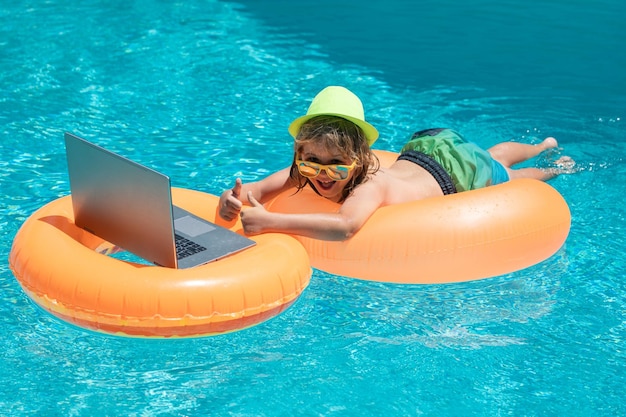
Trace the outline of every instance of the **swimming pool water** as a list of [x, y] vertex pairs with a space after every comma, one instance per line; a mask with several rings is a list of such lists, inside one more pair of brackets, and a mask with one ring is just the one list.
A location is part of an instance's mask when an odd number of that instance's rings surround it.
[[[626, 55], [622, 51], [626, 30], [621, 22], [626, 6], [622, 1], [604, 0], [591, 3], [445, 0], [362, 2], [215, 1], [155, 2], [42, 1], [0, 5], [0, 194], [0, 258], [0, 393], [0, 415], [101, 416], [186, 416], [221, 415], [249, 416], [334, 415], [341, 416], [416, 415], [613, 416], [626, 414], [622, 396], [626, 383], [626, 285], [624, 183], [625, 165]], [[315, 271], [310, 286], [287, 312], [254, 328], [215, 337], [184, 340], [139, 340], [98, 335], [60, 322], [29, 302], [5, 262], [18, 227], [36, 208], [68, 192], [62, 133], [69, 130], [172, 176], [173, 185], [219, 193], [239, 176], [249, 182], [289, 163], [291, 140], [285, 128], [319, 89], [330, 84], [346, 85], [362, 97], [370, 120], [382, 132], [375, 148], [397, 150], [412, 130], [449, 125], [485, 147], [502, 140], [536, 142], [546, 136], [557, 136], [565, 153], [577, 160], [580, 172], [550, 182], [570, 203], [572, 230], [563, 249], [542, 264], [505, 276], [455, 285], [407, 286], [358, 281]]]

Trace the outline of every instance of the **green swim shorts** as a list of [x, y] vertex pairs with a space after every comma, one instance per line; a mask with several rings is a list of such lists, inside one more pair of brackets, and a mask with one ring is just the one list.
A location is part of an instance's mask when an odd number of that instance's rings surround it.
[[413, 151], [423, 153], [436, 161], [450, 176], [457, 192], [472, 190], [508, 181], [509, 177], [504, 167], [492, 158], [490, 154], [475, 144], [467, 141], [458, 133], [450, 129], [437, 128], [420, 131], [414, 134], [401, 150], [401, 155]]

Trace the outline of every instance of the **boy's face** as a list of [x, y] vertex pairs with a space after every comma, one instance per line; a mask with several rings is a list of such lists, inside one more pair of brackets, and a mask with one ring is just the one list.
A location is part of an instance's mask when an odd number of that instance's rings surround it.
[[[305, 161], [323, 165], [335, 165], [350, 166], [354, 163], [341, 149], [329, 149], [320, 144], [312, 142], [307, 142], [302, 147], [300, 152], [297, 156], [298, 159]], [[313, 177], [307, 177], [319, 194], [332, 201], [337, 202], [341, 200], [343, 190], [354, 174], [354, 169], [348, 169], [346, 179], [336, 180], [330, 177], [326, 169], [321, 169], [318, 175]]]

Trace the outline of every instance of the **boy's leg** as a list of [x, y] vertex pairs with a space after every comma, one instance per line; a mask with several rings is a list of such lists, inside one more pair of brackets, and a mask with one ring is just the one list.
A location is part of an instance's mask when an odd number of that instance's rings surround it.
[[488, 151], [495, 160], [502, 164], [505, 168], [509, 168], [518, 163], [523, 162], [536, 156], [548, 149], [554, 148], [558, 146], [558, 142], [553, 137], [548, 137], [539, 144], [535, 145], [512, 142], [504, 142], [496, 145], [488, 149]]
[[539, 180], [544, 181], [551, 179], [560, 174], [556, 168], [545, 168], [547, 169], [531, 168], [511, 169], [505, 167], [509, 175], [509, 179], [526, 178], [530, 178]]
[[568, 156], [563, 156], [554, 162], [555, 167], [538, 169], [540, 168], [529, 168], [515, 169], [505, 168], [509, 174], [510, 179], [521, 178], [532, 178], [544, 181], [546, 181], [562, 174], [570, 174], [575, 172], [575, 161]]

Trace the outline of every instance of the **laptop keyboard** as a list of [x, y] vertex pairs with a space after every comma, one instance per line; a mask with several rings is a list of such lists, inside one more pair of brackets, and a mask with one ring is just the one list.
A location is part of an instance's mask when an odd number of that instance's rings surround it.
[[203, 246], [198, 244], [180, 235], [176, 234], [175, 235], [176, 251], [177, 255], [177, 259], [182, 259], [205, 250], [207, 249]]

